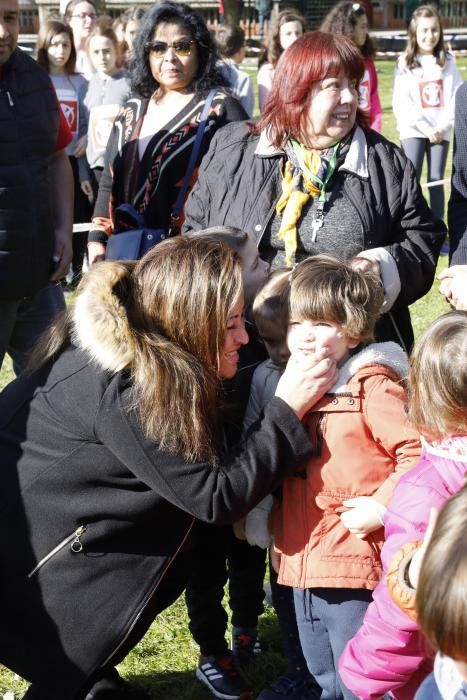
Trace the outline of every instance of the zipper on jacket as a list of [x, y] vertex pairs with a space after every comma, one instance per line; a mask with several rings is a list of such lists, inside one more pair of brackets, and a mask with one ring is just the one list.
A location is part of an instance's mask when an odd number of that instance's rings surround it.
[[7, 90], [0, 88], [0, 93], [3, 92], [6, 94], [8, 101], [10, 107], [14, 107], [14, 102], [10, 92]]
[[170, 558], [167, 562], [165, 567], [155, 583], [153, 583], [124, 635], [112, 651], [107, 657], [104, 662], [100, 664], [99, 668], [105, 667], [116, 654], [123, 645], [130, 635], [139, 620], [145, 609], [164, 577], [172, 563], [179, 553], [186, 541], [193, 527], [195, 521], [194, 517], [188, 529], [174, 554]]
[[71, 543], [70, 548], [73, 553], [79, 553], [83, 551], [83, 546], [80, 538], [87, 529], [87, 525], [80, 525], [74, 532], [64, 539], [44, 557], [43, 557], [28, 575], [28, 578], [30, 578], [64, 547], [69, 543]]

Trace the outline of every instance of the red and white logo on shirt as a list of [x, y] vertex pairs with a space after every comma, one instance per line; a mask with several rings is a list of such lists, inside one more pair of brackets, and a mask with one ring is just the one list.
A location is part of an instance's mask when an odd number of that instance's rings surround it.
[[422, 108], [439, 108], [444, 106], [443, 82], [440, 78], [439, 80], [434, 80], [422, 82], [419, 83], [419, 88], [421, 104]]
[[360, 83], [359, 88], [359, 108], [365, 112], [369, 111], [371, 106], [370, 101], [370, 79], [368, 70], [365, 70], [364, 75]]
[[59, 102], [68, 124], [74, 136], [78, 131], [79, 117], [79, 106], [77, 96], [73, 89], [59, 88], [56, 91]]

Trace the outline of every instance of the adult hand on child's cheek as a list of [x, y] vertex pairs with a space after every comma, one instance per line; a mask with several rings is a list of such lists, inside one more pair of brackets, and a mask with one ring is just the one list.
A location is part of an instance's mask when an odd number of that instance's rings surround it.
[[322, 348], [314, 353], [309, 353], [294, 352], [290, 357], [276, 389], [275, 395], [285, 401], [297, 415], [301, 419], [311, 408], [331, 387], [337, 379], [338, 371], [334, 360], [326, 355], [330, 351], [326, 348]]

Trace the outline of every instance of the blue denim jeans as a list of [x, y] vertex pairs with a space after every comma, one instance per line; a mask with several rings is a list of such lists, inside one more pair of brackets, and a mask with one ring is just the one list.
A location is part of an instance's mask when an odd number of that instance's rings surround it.
[[0, 368], [2, 364], [5, 354], [9, 354], [13, 361], [13, 368], [17, 376], [26, 367], [30, 353], [39, 338], [60, 312], [65, 309], [65, 302], [61, 285], [50, 283], [39, 291], [35, 296], [13, 301], [0, 300]]
[[294, 600], [297, 623], [302, 649], [310, 672], [322, 689], [321, 700], [358, 700], [343, 684], [338, 673], [338, 661], [346, 644], [356, 633], [361, 626], [367, 608], [372, 599], [371, 591], [360, 589], [334, 589], [328, 588], [303, 590], [294, 588]]

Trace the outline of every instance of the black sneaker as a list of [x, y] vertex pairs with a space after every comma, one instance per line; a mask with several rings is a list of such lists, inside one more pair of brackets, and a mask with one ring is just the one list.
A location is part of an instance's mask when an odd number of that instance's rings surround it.
[[251, 698], [251, 691], [236, 669], [233, 654], [229, 651], [221, 656], [211, 656], [201, 655], [198, 667], [196, 670], [196, 677], [205, 684], [214, 696], [223, 700], [246, 700]]
[[232, 651], [237, 662], [240, 666], [244, 666], [251, 662], [262, 650], [256, 627], [233, 627], [232, 634]]

